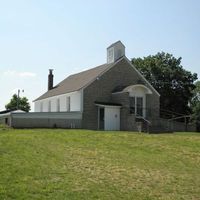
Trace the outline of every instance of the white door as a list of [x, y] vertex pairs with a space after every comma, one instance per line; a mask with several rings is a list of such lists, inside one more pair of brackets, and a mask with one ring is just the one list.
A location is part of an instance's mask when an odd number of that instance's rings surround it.
[[120, 107], [105, 107], [105, 119], [104, 124], [105, 122], [104, 126], [105, 124], [104, 129], [107, 130], [120, 130]]

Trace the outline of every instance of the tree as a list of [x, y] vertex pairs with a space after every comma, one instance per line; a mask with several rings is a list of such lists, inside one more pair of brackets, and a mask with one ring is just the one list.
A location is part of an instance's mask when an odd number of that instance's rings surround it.
[[190, 114], [191, 110], [189, 104], [193, 96], [193, 91], [195, 87], [194, 82], [198, 78], [196, 73], [192, 74], [192, 73], [184, 69], [181, 64], [181, 58], [176, 58], [171, 54], [162, 52], [155, 55], [151, 55], [147, 57], [141, 58], [132, 58], [132, 62], [134, 65], [144, 76], [160, 94], [160, 103], [161, 117], [165, 111], [171, 111], [175, 113], [185, 114]]
[[12, 98], [8, 104], [6, 105], [5, 106], [6, 109], [14, 110], [19, 109], [27, 112], [30, 111], [30, 105], [27, 98], [25, 97], [19, 97], [18, 99], [18, 97], [15, 93], [12, 97]]
[[197, 126], [197, 130], [200, 131], [200, 81], [197, 81], [195, 84], [196, 88], [193, 91], [193, 97], [191, 102], [191, 106], [193, 113], [193, 118], [196, 122]]

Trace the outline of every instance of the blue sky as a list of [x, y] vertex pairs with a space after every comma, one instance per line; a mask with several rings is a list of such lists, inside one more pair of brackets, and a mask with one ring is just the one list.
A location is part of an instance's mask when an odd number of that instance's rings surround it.
[[102, 64], [106, 62], [106, 47], [117, 40], [121, 40], [126, 45], [126, 54], [128, 58], [138, 57], [142, 57], [155, 54], [161, 51], [171, 53], [176, 57], [182, 57], [182, 64], [184, 68], [192, 72], [198, 73], [200, 78], [200, 0], [154, 0], [150, 1], [146, 0], [108, 0], [95, 1], [89, 0], [82, 1], [78, 0], [71, 1], [63, 0], [0, 0], [0, 87], [1, 91], [0, 102], [0, 110], [4, 110], [4, 105], [8, 102], [12, 95], [19, 88], [24, 90], [23, 96], [27, 96], [30, 102], [47, 90], [47, 76], [49, 67], [54, 69], [54, 84], [59, 82], [70, 74]]

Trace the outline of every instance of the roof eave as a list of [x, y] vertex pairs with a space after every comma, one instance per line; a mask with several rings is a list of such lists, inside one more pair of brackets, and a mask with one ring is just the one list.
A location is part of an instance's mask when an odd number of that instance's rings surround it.
[[81, 91], [81, 87], [80, 89], [67, 92], [68, 93], [63, 93], [56, 95], [51, 96], [43, 98], [40, 99], [40, 97], [32, 101], [33, 102], [34, 102], [38, 101], [43, 100], [57, 96], [58, 96], [70, 93]]

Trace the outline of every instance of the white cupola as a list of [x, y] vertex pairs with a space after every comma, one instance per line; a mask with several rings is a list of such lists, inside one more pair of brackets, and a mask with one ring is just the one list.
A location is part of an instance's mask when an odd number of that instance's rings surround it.
[[111, 63], [115, 62], [120, 58], [124, 56], [125, 56], [125, 47], [121, 41], [118, 41], [114, 43], [107, 48], [107, 63]]

